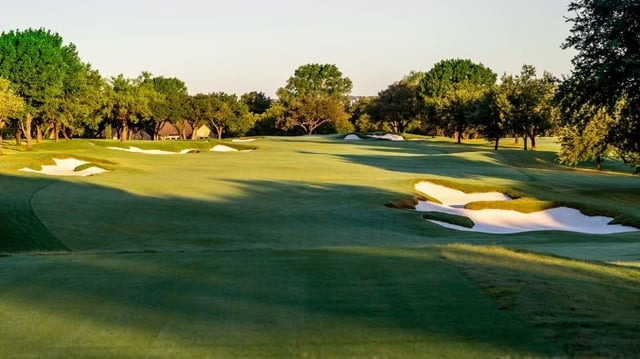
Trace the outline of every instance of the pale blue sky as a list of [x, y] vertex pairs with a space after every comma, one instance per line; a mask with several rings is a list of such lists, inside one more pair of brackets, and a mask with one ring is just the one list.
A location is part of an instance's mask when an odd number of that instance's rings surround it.
[[413, 70], [425, 71], [444, 58], [467, 58], [484, 64], [498, 73], [518, 73], [523, 63], [534, 65], [539, 71], [546, 70], [557, 76], [570, 73], [573, 51], [559, 48], [570, 31], [564, 19], [569, 0], [297, 0], [232, 0], [224, 1], [184, 0], [172, 1], [114, 0], [106, 1], [84, 0], [53, 1], [49, 0], [20, 0], [1, 5], [0, 31], [43, 27], [59, 33], [65, 41], [75, 43], [81, 57], [107, 77], [121, 73], [133, 78], [144, 70], [167, 77], [177, 77], [185, 81], [191, 93], [221, 91], [240, 94], [255, 90], [271, 95], [284, 84], [298, 66], [308, 63], [334, 63], [354, 84], [353, 95], [374, 95]]

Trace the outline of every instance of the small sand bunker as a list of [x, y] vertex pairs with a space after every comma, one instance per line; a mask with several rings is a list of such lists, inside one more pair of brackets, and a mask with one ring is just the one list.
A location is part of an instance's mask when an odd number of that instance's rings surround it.
[[255, 138], [241, 138], [237, 139], [233, 139], [232, 142], [252, 142], [256, 140]]
[[478, 201], [490, 201], [511, 200], [508, 196], [498, 192], [478, 193], [469, 194], [443, 186], [438, 185], [428, 182], [420, 182], [414, 186], [419, 191], [439, 200], [443, 203], [441, 205], [433, 202], [420, 201], [416, 207], [416, 211], [431, 211], [442, 212], [470, 218], [475, 224], [472, 228], [468, 228], [434, 220], [429, 220], [444, 227], [458, 230], [497, 234], [517, 233], [531, 231], [557, 230], [593, 234], [604, 234], [621, 233], [638, 231], [637, 228], [620, 225], [608, 225], [612, 218], [601, 216], [587, 216], [575, 209], [564, 207], [560, 207], [532, 213], [523, 213], [511, 210], [488, 209], [480, 210], [470, 210], [463, 207], [468, 203]]
[[132, 146], [128, 147], [130, 148], [111, 147], [107, 147], [110, 149], [123, 151], [130, 152], [148, 154], [154, 155], [185, 154], [194, 151], [194, 149], [185, 149], [178, 152], [167, 151], [155, 149], [143, 149]]
[[238, 150], [237, 149], [224, 145], [219, 145], [221, 144], [214, 146], [211, 150], [211, 151], [216, 152], [238, 152]]
[[87, 162], [72, 158], [60, 159], [54, 158], [55, 165], [42, 165], [42, 170], [35, 170], [28, 168], [23, 168], [19, 171], [38, 173], [55, 176], [89, 176], [106, 172], [106, 170], [98, 167], [89, 167], [80, 171], [75, 171], [76, 168], [90, 162]]
[[399, 135], [391, 134], [388, 133], [384, 135], [368, 135], [368, 137], [379, 139], [394, 141], [404, 141], [404, 139], [403, 137]]
[[344, 137], [344, 140], [361, 140], [361, 139], [358, 135], [354, 134], [349, 134]]

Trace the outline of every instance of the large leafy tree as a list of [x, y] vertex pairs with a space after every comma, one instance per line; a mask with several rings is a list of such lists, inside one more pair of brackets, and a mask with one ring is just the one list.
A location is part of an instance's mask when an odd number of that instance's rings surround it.
[[[574, 69], [569, 77], [560, 86], [558, 95], [565, 125], [576, 128], [585, 128], [602, 108], [616, 121], [607, 130], [599, 132], [602, 140], [610, 144], [626, 159], [640, 158], [640, 35], [640, 2], [633, 0], [604, 1], [600, 0], [578, 0], [570, 3], [569, 10], [574, 15], [567, 20], [572, 24], [571, 33], [562, 47], [576, 49], [577, 53], [572, 61]], [[574, 116], [582, 112], [586, 109], [593, 111], [587, 116]]]
[[298, 128], [302, 130], [305, 135], [311, 134], [321, 126], [329, 123], [338, 124], [347, 121], [348, 117], [343, 105], [338, 99], [331, 97], [307, 95], [296, 99], [288, 103], [287, 109], [278, 123], [278, 127], [287, 130]]
[[421, 73], [413, 73], [403, 79], [390, 85], [384, 90], [378, 93], [378, 97], [373, 101], [370, 107], [370, 115], [375, 122], [386, 124], [393, 132], [404, 133], [412, 123], [417, 123], [423, 112], [422, 102], [419, 96], [417, 87]]
[[557, 87], [556, 80], [550, 73], [544, 72], [543, 76], [539, 78], [536, 75], [536, 68], [530, 65], [523, 65], [520, 74], [515, 76], [509, 75], [503, 77], [501, 86], [504, 93], [509, 104], [508, 109], [508, 116], [510, 120], [512, 129], [523, 135], [524, 149], [528, 149], [528, 138], [531, 142], [531, 147], [536, 148], [536, 137], [554, 126], [557, 115], [557, 111], [552, 101]]
[[223, 134], [234, 135], [244, 135], [254, 124], [255, 120], [253, 115], [249, 113], [247, 105], [238, 99], [236, 95], [222, 92], [218, 92], [205, 95], [200, 93], [193, 98], [193, 116], [198, 119], [202, 120], [216, 131], [217, 138], [222, 140]]
[[45, 118], [47, 109], [53, 107], [52, 102], [63, 94], [65, 76], [67, 65], [65, 61], [65, 47], [61, 36], [48, 30], [42, 29], [29, 29], [22, 31], [3, 32], [0, 36], [0, 76], [9, 80], [15, 87], [16, 93], [25, 100], [25, 116], [18, 124], [27, 139], [27, 148], [31, 150], [32, 142], [32, 124]]
[[[74, 45], [71, 44], [63, 49], [63, 55], [66, 63], [62, 94], [49, 102], [45, 112], [46, 129], [56, 141], [61, 132], [66, 139], [71, 138], [74, 134], [83, 135], [86, 129], [96, 130], [99, 124], [108, 113], [108, 85], [97, 70], [92, 69], [90, 65], [81, 62]], [[37, 131], [37, 137], [41, 139], [41, 132]]]
[[421, 95], [426, 99], [436, 98], [442, 96], [451, 89], [460, 83], [466, 83], [482, 87], [491, 87], [496, 83], [497, 75], [489, 68], [481, 64], [475, 63], [468, 59], [450, 59], [444, 60], [437, 63], [427, 72], [422, 76], [418, 85]]
[[510, 110], [510, 104], [507, 99], [502, 86], [494, 86], [487, 91], [478, 99], [475, 116], [475, 123], [487, 139], [494, 141], [494, 150], [498, 150], [500, 139], [506, 135], [510, 128], [510, 123], [508, 119], [508, 114]]
[[143, 73], [137, 78], [133, 79], [127, 78], [121, 74], [110, 79], [111, 91], [111, 97], [110, 102], [112, 106], [110, 113], [111, 118], [120, 126], [120, 138], [121, 142], [125, 142], [130, 136], [130, 130], [138, 125], [145, 119], [149, 119], [152, 115], [151, 104], [158, 95], [149, 81], [144, 81], [150, 77], [147, 73]]
[[332, 125], [336, 127], [341, 127], [347, 122], [346, 109], [348, 98], [352, 88], [352, 82], [348, 77], [344, 77], [335, 64], [308, 64], [299, 67], [288, 80], [286, 86], [277, 90], [277, 95], [285, 110], [282, 117], [276, 123], [281, 130], [288, 130], [299, 127], [305, 134], [311, 134], [322, 125]]
[[271, 107], [272, 103], [272, 99], [262, 92], [253, 91], [248, 93], [243, 94], [240, 99], [243, 103], [247, 105], [249, 112], [258, 115], [262, 115]]
[[603, 158], [609, 153], [612, 146], [606, 140], [607, 134], [615, 123], [615, 118], [609, 115], [606, 110], [602, 109], [595, 111], [584, 107], [583, 111], [573, 114], [581, 118], [574, 122], [580, 122], [582, 125], [567, 125], [561, 128], [559, 132], [559, 139], [561, 146], [559, 157], [560, 162], [570, 165], [576, 165], [581, 162], [595, 159], [596, 163], [596, 169], [601, 171], [602, 167]]
[[422, 99], [424, 107], [424, 119], [432, 125], [448, 132], [456, 132], [460, 143], [463, 134], [460, 130], [464, 131], [471, 123], [471, 116], [475, 102], [483, 93], [495, 85], [497, 76], [491, 69], [481, 64], [475, 63], [468, 59], [447, 59], [437, 63], [421, 77], [418, 86], [418, 92]]
[[[149, 74], [145, 74], [143, 81], [146, 85], [151, 86], [155, 92], [155, 95], [151, 97], [149, 105], [151, 113], [149, 121], [153, 128], [154, 136], [157, 140], [157, 135], [164, 120], [168, 120], [175, 124], [180, 128], [185, 128], [184, 123], [190, 112], [190, 101], [186, 84], [181, 80], [177, 78], [166, 78], [162, 76], [153, 77]], [[193, 129], [197, 129], [202, 124], [190, 123]], [[196, 135], [196, 131], [192, 132], [194, 139]]]
[[[6, 122], [9, 118], [17, 115], [24, 110], [25, 105], [23, 99], [14, 92], [14, 90], [10, 87], [10, 83], [7, 79], [0, 78], [0, 130], [6, 125]], [[2, 154], [2, 134], [0, 131], [0, 154]]]
[[280, 100], [285, 103], [295, 99], [300, 99], [306, 96], [311, 96], [332, 97], [346, 102], [352, 89], [352, 82], [348, 77], [344, 77], [336, 65], [330, 64], [307, 64], [301, 66], [295, 70], [294, 75], [289, 78], [285, 87], [278, 89], [277, 94]]
[[474, 117], [477, 112], [478, 104], [486, 89], [469, 82], [461, 82], [452, 86], [441, 96], [435, 98], [435, 112], [443, 125], [447, 134], [456, 134], [457, 138], [457, 143], [461, 143], [462, 138], [469, 126], [474, 125]]

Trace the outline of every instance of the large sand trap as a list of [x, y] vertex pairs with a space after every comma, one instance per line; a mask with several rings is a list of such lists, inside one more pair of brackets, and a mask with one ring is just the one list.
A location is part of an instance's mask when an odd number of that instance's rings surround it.
[[368, 137], [379, 139], [394, 141], [404, 141], [404, 139], [402, 136], [393, 134], [386, 134], [384, 135], [368, 135]]
[[185, 149], [178, 152], [167, 151], [155, 149], [151, 149], [147, 150], [138, 148], [139, 147], [130, 146], [129, 148], [111, 147], [107, 147], [110, 149], [130, 152], [157, 155], [180, 154], [185, 154], [195, 150], [193, 149]]
[[22, 168], [20, 171], [38, 173], [56, 176], [89, 176], [106, 172], [104, 169], [97, 167], [90, 167], [79, 171], [75, 171], [76, 168], [89, 162], [79, 160], [74, 158], [60, 159], [53, 158], [55, 165], [42, 165], [42, 170], [35, 170], [28, 168]]
[[358, 135], [354, 134], [349, 134], [344, 137], [344, 140], [361, 140], [361, 139]]
[[444, 204], [438, 204], [433, 202], [419, 201], [416, 210], [421, 211], [436, 211], [468, 217], [475, 223], [474, 227], [469, 228], [438, 221], [430, 220], [432, 222], [448, 228], [464, 231], [469, 231], [498, 234], [517, 233], [531, 231], [556, 230], [593, 234], [606, 234], [638, 231], [637, 228], [619, 225], [608, 225], [612, 218], [600, 216], [587, 216], [575, 209], [564, 207], [560, 207], [533, 213], [523, 213], [511, 210], [486, 209], [482, 210], [470, 210], [463, 208], [467, 203], [477, 201], [488, 201], [509, 200], [509, 196], [496, 192], [467, 194], [453, 189], [428, 182], [420, 182], [414, 186], [419, 191], [439, 200]]

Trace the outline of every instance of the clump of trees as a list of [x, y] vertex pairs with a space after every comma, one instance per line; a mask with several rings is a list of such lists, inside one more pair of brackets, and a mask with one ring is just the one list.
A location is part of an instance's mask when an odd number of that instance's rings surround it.
[[571, 33], [562, 46], [578, 50], [572, 61], [574, 68], [570, 76], [562, 81], [556, 98], [559, 104], [564, 130], [561, 137], [562, 150], [559, 157], [564, 163], [575, 164], [582, 161], [595, 159], [599, 167], [603, 157], [609, 153], [615, 153], [628, 163], [637, 164], [640, 160], [640, 40], [638, 36], [640, 25], [640, 2], [632, 0], [608, 1], [586, 0], [570, 2], [569, 10], [574, 15], [567, 20], [572, 24]]
[[536, 147], [536, 140], [540, 135], [557, 134], [561, 144], [560, 161], [571, 165], [594, 159], [599, 169], [604, 158], [613, 154], [632, 164], [640, 162], [640, 41], [638, 36], [640, 4], [633, 0], [608, 1], [576, 0], [569, 4], [571, 32], [563, 46], [578, 50], [571, 75], [561, 80], [544, 71], [540, 77], [533, 66], [524, 64], [519, 74], [503, 74], [500, 78], [488, 67], [467, 59], [445, 59], [423, 72], [412, 72], [372, 97], [350, 98], [353, 83], [333, 64], [308, 64], [298, 67], [273, 99], [256, 90], [239, 96], [222, 92], [189, 95], [185, 83], [177, 78], [156, 77], [145, 71], [134, 79], [119, 75], [106, 80], [88, 64], [81, 62], [74, 44], [64, 44], [60, 35], [44, 29], [5, 32], [0, 35], [0, 129], [7, 127], [13, 130], [18, 144], [26, 137], [27, 148], [31, 148], [32, 139], [84, 136], [118, 137], [123, 142], [145, 132], [157, 136], [163, 123], [170, 121], [180, 130], [182, 138], [196, 138], [195, 129], [207, 124], [218, 136], [305, 134], [333, 132], [370, 131], [413, 132], [454, 137], [460, 143], [467, 138], [482, 136], [494, 142], [496, 151], [502, 138], [513, 137], [517, 143], [522, 138], [524, 151]]

